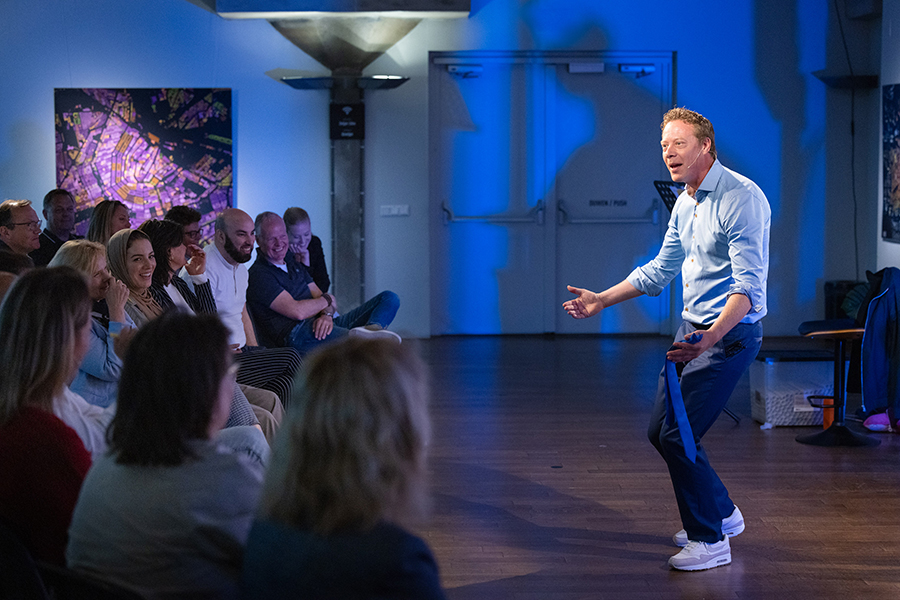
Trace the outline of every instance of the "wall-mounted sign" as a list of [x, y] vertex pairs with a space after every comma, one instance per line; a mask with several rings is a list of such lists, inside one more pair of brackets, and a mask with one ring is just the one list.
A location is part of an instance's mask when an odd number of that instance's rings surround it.
[[330, 131], [332, 140], [349, 140], [356, 139], [361, 140], [365, 138], [365, 119], [364, 104], [359, 103], [355, 104], [330, 104]]

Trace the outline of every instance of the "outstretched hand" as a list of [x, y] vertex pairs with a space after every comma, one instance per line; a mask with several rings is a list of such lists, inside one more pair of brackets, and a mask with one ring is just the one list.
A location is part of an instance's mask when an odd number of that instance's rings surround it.
[[577, 296], [577, 297], [563, 303], [563, 309], [572, 317], [578, 319], [586, 318], [595, 315], [601, 311], [604, 307], [600, 300], [599, 295], [589, 290], [578, 288], [571, 286], [567, 286], [567, 290]]

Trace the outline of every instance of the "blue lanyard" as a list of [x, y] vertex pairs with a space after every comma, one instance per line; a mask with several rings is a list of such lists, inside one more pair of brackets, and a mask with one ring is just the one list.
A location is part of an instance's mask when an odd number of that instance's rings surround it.
[[[678, 378], [675, 363], [666, 359], [665, 370], [666, 396], [666, 424], [669, 428], [676, 423], [680, 434], [687, 458], [694, 464], [696, 461], [696, 446], [690, 423], [688, 419]], [[702, 339], [702, 333], [694, 333], [685, 342], [692, 344], [696, 343]]]

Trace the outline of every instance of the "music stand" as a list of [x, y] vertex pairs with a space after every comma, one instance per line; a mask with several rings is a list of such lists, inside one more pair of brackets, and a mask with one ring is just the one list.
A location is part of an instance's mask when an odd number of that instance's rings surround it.
[[678, 195], [683, 191], [683, 187], [679, 184], [672, 181], [657, 180], [653, 182], [656, 189], [666, 207], [669, 211], [671, 213], [676, 202]]

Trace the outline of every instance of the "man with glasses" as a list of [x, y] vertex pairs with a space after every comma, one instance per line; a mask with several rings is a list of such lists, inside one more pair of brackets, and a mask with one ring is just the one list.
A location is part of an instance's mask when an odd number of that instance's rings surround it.
[[190, 259], [190, 245], [199, 246], [201, 238], [201, 230], [200, 223], [202, 216], [200, 212], [195, 209], [185, 205], [173, 206], [165, 215], [164, 219], [180, 224], [183, 229], [183, 240], [186, 250], [186, 258]]
[[30, 255], [36, 266], [47, 266], [58, 250], [67, 240], [82, 239], [82, 236], [74, 235], [76, 206], [75, 200], [71, 193], [63, 189], [54, 189], [47, 193], [43, 200], [43, 215], [46, 220], [47, 225], [39, 236], [40, 248], [30, 253]]
[[0, 204], [0, 249], [10, 251], [18, 254], [27, 255], [40, 247], [39, 237], [41, 232], [42, 221], [38, 217], [29, 200], [6, 200]]

